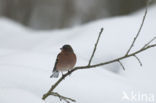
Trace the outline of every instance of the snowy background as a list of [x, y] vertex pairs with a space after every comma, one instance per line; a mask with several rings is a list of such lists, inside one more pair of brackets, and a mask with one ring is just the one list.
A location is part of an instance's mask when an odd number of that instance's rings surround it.
[[[6, 17], [33, 29], [41, 30], [58, 29], [63, 28], [72, 27], [76, 25], [80, 25], [86, 23], [100, 19], [107, 18], [115, 16], [124, 15], [134, 12], [144, 7], [145, 7], [146, 3], [147, 0], [0, 0], [0, 16]], [[151, 5], [156, 4], [156, 0], [151, 0]]]
[[[49, 78], [52, 72], [53, 67], [55, 62], [56, 56], [60, 50], [59, 49], [62, 45], [67, 44], [71, 44], [78, 58], [76, 66], [85, 65], [87, 64], [93, 49], [93, 47], [101, 27], [105, 27], [101, 38], [94, 58], [93, 59], [93, 63], [97, 63], [102, 62], [116, 58], [124, 55], [129, 47], [140, 25], [142, 18], [144, 14], [144, 10], [139, 11], [130, 15], [126, 16], [115, 17], [107, 19], [103, 19], [96, 21], [80, 26], [72, 28], [59, 30], [47, 31], [35, 31], [25, 27], [12, 21], [5, 18], [0, 18], [0, 103], [43, 103], [42, 98], [41, 100], [43, 94], [46, 93], [51, 86], [58, 79], [53, 79]], [[54, 90], [63, 95], [76, 99], [78, 103], [152, 103], [149, 101], [140, 101], [137, 99], [136, 101], [122, 100], [123, 92], [125, 92], [130, 96], [133, 91], [136, 95], [143, 94], [152, 95], [156, 96], [156, 48], [153, 48], [138, 55], [141, 60], [143, 64], [143, 67], [140, 67], [138, 61], [133, 57], [126, 59], [122, 61], [125, 67], [126, 67], [126, 71], [123, 71], [120, 65], [117, 63], [88, 70], [82, 70], [75, 72], [69, 77], [68, 77]], [[156, 7], [154, 6], [149, 8], [148, 14], [143, 28], [134, 48], [132, 51], [138, 50], [140, 48], [151, 39], [156, 35]], [[59, 98], [51, 96], [46, 99], [46, 103], [59, 103]]]

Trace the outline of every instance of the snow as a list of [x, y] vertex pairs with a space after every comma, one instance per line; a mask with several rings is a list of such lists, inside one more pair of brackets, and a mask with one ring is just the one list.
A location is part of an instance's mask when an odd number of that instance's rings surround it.
[[[123, 16], [105, 19], [100, 20], [92, 22], [88, 24], [67, 29], [60, 30], [46, 31], [36, 31], [32, 30], [5, 18], [0, 18], [0, 103], [43, 103], [41, 98], [43, 94], [47, 92], [50, 87], [57, 79], [52, 79], [48, 77], [50, 76], [55, 62], [56, 56], [60, 50], [59, 49], [62, 45], [67, 44], [71, 44], [78, 58], [76, 66], [86, 65], [92, 52], [93, 48], [95, 42], [101, 27], [105, 27], [97, 49], [97, 50], [93, 59], [93, 64], [106, 61], [115, 58], [122, 56], [126, 51], [130, 45], [140, 25], [144, 13], [144, 9], [140, 11], [135, 13], [127, 16]], [[156, 84], [155, 80], [156, 76], [155, 64], [156, 58], [156, 48], [153, 48], [138, 55], [143, 63], [143, 67], [140, 67], [136, 59], [132, 57], [121, 61], [126, 68], [126, 71], [123, 71], [120, 65], [116, 63], [88, 70], [81, 70], [74, 73], [68, 77], [57, 87], [55, 91], [63, 95], [76, 99], [78, 103], [105, 103], [148, 103], [145, 101], [139, 101], [122, 100], [123, 92], [127, 92], [130, 97], [130, 92], [135, 91], [137, 95], [137, 93], [147, 94], [150, 93], [156, 96]], [[148, 14], [143, 28], [134, 48], [132, 51], [138, 50], [141, 47], [147, 42], [155, 36], [156, 19], [156, 7], [154, 6], [149, 8]], [[51, 96], [46, 99], [46, 103], [53, 103], [60, 102], [58, 98]]]

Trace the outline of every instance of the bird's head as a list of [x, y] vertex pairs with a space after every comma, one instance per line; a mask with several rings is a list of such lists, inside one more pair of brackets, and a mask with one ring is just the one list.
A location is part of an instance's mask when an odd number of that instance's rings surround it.
[[73, 52], [73, 50], [71, 46], [67, 44], [65, 45], [62, 46], [64, 47], [60, 48], [62, 52], [63, 51]]

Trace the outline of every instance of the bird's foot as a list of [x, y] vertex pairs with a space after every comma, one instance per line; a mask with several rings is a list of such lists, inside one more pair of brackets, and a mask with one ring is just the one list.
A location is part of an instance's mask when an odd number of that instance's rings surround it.
[[71, 75], [70, 70], [68, 70], [68, 73], [70, 77]]

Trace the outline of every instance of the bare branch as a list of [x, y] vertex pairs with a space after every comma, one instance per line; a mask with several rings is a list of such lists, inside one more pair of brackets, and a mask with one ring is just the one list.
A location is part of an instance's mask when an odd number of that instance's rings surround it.
[[147, 0], [145, 12], [143, 18], [139, 29], [135, 37], [134, 38], [134, 39], [131, 45], [130, 46], [130, 47], [125, 55], [128, 55], [135, 43], [141, 31], [144, 24], [145, 19], [147, 14], [149, 2], [149, 0]]
[[87, 66], [89, 65], [85, 66], [82, 66], [76, 67], [62, 76], [55, 84], [51, 86], [50, 90], [45, 94], [43, 95], [42, 99], [45, 100], [50, 94], [58, 85], [60, 82], [61, 84], [62, 79], [63, 80], [69, 75], [73, 72], [79, 70], [84, 69], [88, 69], [97, 67], [109, 64], [120, 61], [121, 60], [131, 57], [144, 51], [153, 47], [156, 47], [156, 44], [152, 44], [154, 45], [150, 45], [137, 51], [127, 55], [117, 58], [112, 60], [97, 64], [91, 65]]
[[[147, 8], [148, 6], [149, 0], [148, 1], [148, 3], [147, 4], [145, 13], [140, 27], [137, 34], [132, 43], [126, 54], [126, 55], [120, 57], [112, 60], [96, 64], [92, 65], [91, 66], [91, 62], [94, 56], [96, 49], [97, 46], [101, 35], [103, 31], [103, 27], [100, 32], [96, 43], [92, 54], [90, 59], [88, 65], [84, 66], [81, 66], [73, 68], [72, 70], [66, 73], [55, 82], [56, 83], [52, 85], [48, 92], [43, 95], [42, 99], [45, 100], [49, 95], [53, 95], [58, 97], [62, 99], [63, 97], [64, 99], [64, 96], [60, 96], [58, 93], [53, 93], [54, 89], [69, 75], [73, 73], [75, 71], [83, 69], [88, 69], [97, 67], [109, 64], [116, 62], [119, 62], [123, 69], [125, 70], [125, 68], [121, 62], [120, 61], [133, 56], [139, 61], [140, 65], [142, 65], [141, 61], [140, 60], [136, 55], [146, 50], [151, 48], [156, 47], [156, 44], [149, 45], [154, 39], [155, 41], [155, 38], [151, 40], [151, 41], [146, 44], [145, 45], [144, 47], [132, 53], [129, 53], [135, 43], [135, 42], [139, 35], [145, 20], [147, 12]], [[71, 100], [67, 97], [65, 97], [65, 100], [69, 100], [74, 102], [74, 101], [72, 98]], [[65, 101], [68, 103], [70, 102]]]
[[156, 37], [152, 38], [148, 43], [147, 41], [147, 45], [146, 43], [142, 48], [145, 48], [146, 47], [156, 39]]
[[63, 96], [59, 94], [56, 92], [52, 92], [49, 94], [57, 97], [61, 100], [60, 101], [62, 100], [66, 102], [66, 103], [75, 102], [77, 101], [68, 97]]
[[89, 61], [88, 66], [90, 65], [95, 53], [99, 40], [103, 31], [103, 29], [102, 27], [99, 33], [99, 35], [95, 44], [95, 46], [91, 56]]
[[120, 60], [118, 60], [119, 63], [125, 72], [125, 67], [124, 66]]
[[138, 61], [140, 65], [141, 67], [142, 65], [142, 63], [140, 59], [135, 55], [134, 56]]

